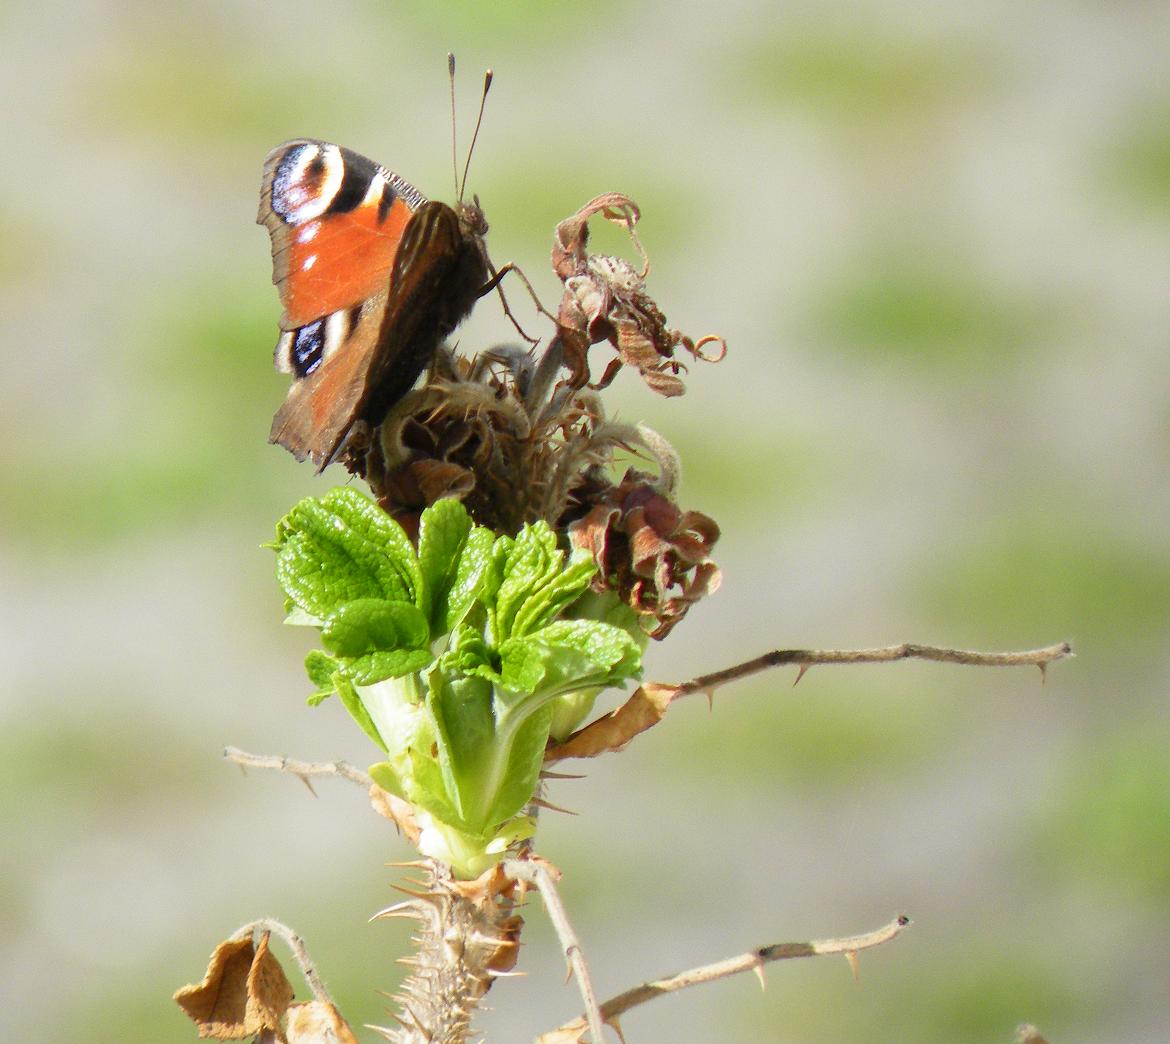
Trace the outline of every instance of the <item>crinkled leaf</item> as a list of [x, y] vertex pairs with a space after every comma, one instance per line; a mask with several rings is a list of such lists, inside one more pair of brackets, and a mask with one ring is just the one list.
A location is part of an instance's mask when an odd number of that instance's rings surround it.
[[476, 526], [470, 533], [459, 556], [454, 576], [447, 590], [435, 600], [433, 615], [436, 631], [440, 633], [450, 632], [464, 620], [483, 588], [495, 541], [494, 533], [485, 528]]
[[307, 498], [295, 506], [278, 526], [277, 553], [277, 574], [279, 582], [294, 605], [312, 617], [324, 619], [341, 604], [359, 599], [374, 598], [415, 602], [423, 585], [412, 545], [401, 528], [374, 503], [354, 490], [338, 489], [319, 500]]
[[341, 666], [337, 660], [320, 650], [313, 650], [305, 658], [304, 665], [310, 681], [314, 686], [316, 690], [308, 699], [309, 706], [317, 706], [325, 699], [335, 693], [336, 689], [332, 676], [339, 670]]
[[348, 602], [340, 606], [326, 618], [322, 631], [322, 643], [337, 656], [352, 658], [375, 652], [425, 648], [429, 645], [430, 629], [426, 616], [413, 603], [372, 598], [365, 598]]
[[369, 653], [346, 662], [344, 666], [344, 673], [357, 685], [368, 686], [384, 680], [398, 678], [426, 668], [433, 660], [433, 655], [429, 649], [402, 649]]
[[494, 637], [497, 644], [512, 635], [516, 618], [525, 602], [534, 594], [553, 582], [560, 573], [564, 555], [558, 548], [556, 535], [545, 522], [524, 526], [506, 551], [500, 564], [501, 580], [494, 601]]
[[445, 674], [470, 673], [479, 673], [478, 668], [491, 663], [492, 651], [481, 633], [474, 628], [466, 625], [458, 625], [452, 633], [448, 648], [440, 659], [441, 669]]
[[322, 500], [323, 504], [384, 552], [407, 590], [408, 599], [418, 604], [423, 581], [414, 546], [402, 527], [372, 500], [351, 487], [339, 487], [330, 491]]
[[500, 645], [501, 672], [505, 691], [500, 694], [506, 699], [506, 689], [515, 693], [552, 695], [592, 686], [614, 685], [639, 674], [641, 669], [641, 651], [637, 642], [622, 629], [593, 620], [560, 620], [526, 637], [509, 639]]
[[426, 598], [418, 605], [427, 615], [435, 635], [445, 633], [449, 628], [445, 626], [448, 594], [454, 583], [462, 553], [472, 529], [472, 523], [462, 503], [455, 499], [447, 498], [438, 501], [423, 511], [420, 518], [418, 545], [418, 560]]
[[568, 565], [531, 593], [517, 611], [511, 627], [511, 635], [519, 637], [529, 634], [543, 627], [553, 620], [585, 591], [597, 570], [597, 566], [591, 551], [579, 548], [574, 550]]
[[345, 676], [343, 672], [339, 671], [333, 677], [336, 690], [343, 704], [354, 719], [367, 735], [383, 750], [387, 749], [372, 718], [363, 703], [352, 682]]

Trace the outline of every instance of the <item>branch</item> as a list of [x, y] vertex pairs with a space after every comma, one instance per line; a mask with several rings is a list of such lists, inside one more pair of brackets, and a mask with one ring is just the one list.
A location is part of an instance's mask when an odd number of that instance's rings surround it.
[[585, 1009], [585, 1017], [580, 1020], [582, 1032], [588, 1027], [593, 1044], [604, 1044], [603, 1020], [591, 982], [581, 946], [562, 903], [552, 874], [541, 864], [527, 860], [509, 859], [503, 865], [503, 871], [508, 877], [531, 884], [541, 893], [547, 912], [561, 942], [572, 973], [577, 980]]
[[1040, 649], [1011, 652], [989, 653], [908, 643], [878, 648], [851, 650], [775, 650], [730, 668], [704, 675], [678, 686], [680, 696], [699, 691], [711, 692], [718, 686], [773, 668], [786, 665], [798, 665], [800, 669], [794, 684], [799, 681], [812, 665], [882, 663], [908, 659], [915, 659], [975, 666], [1037, 666], [1044, 678], [1048, 664], [1073, 655], [1070, 643], [1063, 642]]
[[303, 939], [289, 927], [279, 921], [269, 918], [261, 918], [244, 925], [229, 937], [233, 939], [240, 939], [258, 932], [269, 932], [278, 936], [288, 945], [303, 976], [317, 1001], [334, 1006], [333, 1001], [316, 971], [315, 967], [308, 954]]
[[776, 650], [732, 667], [704, 675], [680, 684], [644, 683], [616, 710], [595, 720], [560, 743], [550, 743], [545, 753], [545, 766], [566, 758], [584, 758], [621, 750], [638, 734], [656, 725], [676, 699], [697, 692], [704, 692], [710, 701], [719, 686], [777, 667], [791, 664], [800, 667], [794, 683], [798, 683], [811, 665], [879, 663], [908, 659], [918, 659], [975, 666], [1037, 666], [1043, 678], [1049, 664], [1073, 655], [1070, 644], [1064, 642], [1044, 648], [1017, 652], [988, 653], [907, 643], [888, 647], [854, 650]]
[[309, 781], [311, 777], [334, 776], [346, 779], [366, 789], [373, 785], [373, 779], [346, 761], [324, 762], [307, 762], [280, 756], [254, 754], [232, 747], [225, 747], [223, 754], [224, 758], [239, 765], [241, 769], [256, 768], [286, 772], [296, 776], [315, 794]]
[[[806, 942], [773, 944], [729, 959], [698, 967], [663, 979], [644, 983], [605, 1002], [601, 1007], [602, 1018], [620, 1031], [619, 1017], [627, 1011], [654, 998], [693, 986], [714, 981], [749, 970], [755, 972], [763, 985], [763, 965], [776, 960], [832, 954], [844, 954], [856, 969], [856, 955], [859, 951], [883, 944], [893, 939], [911, 924], [909, 918], [902, 915], [884, 927], [872, 932], [855, 936]], [[538, 1044], [569, 1044], [578, 1040], [585, 1027], [584, 1018], [579, 1018], [539, 1037]]]

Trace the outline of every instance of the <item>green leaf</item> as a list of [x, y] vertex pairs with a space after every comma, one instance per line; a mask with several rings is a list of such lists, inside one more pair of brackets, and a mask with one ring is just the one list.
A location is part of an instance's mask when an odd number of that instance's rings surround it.
[[363, 730], [375, 743], [380, 748], [385, 751], [387, 747], [373, 721], [361, 700], [353, 684], [339, 671], [333, 677], [335, 688], [343, 704], [354, 719]]
[[545, 522], [524, 526], [510, 547], [506, 548], [499, 564], [501, 580], [494, 601], [494, 637], [497, 645], [513, 634], [514, 623], [524, 604], [532, 595], [551, 583], [560, 573], [564, 555], [558, 548], [556, 535]]
[[430, 630], [426, 616], [411, 603], [373, 598], [364, 598], [345, 603], [327, 617], [322, 628], [322, 643], [338, 656], [351, 658], [374, 652], [427, 648], [429, 644]]
[[393, 763], [388, 761], [371, 765], [368, 770], [371, 777], [379, 786], [398, 797], [427, 812], [444, 823], [459, 825], [460, 820], [453, 807], [444, 799], [441, 778], [438, 774], [438, 767], [432, 759], [420, 755], [412, 750], [406, 760], [410, 767], [403, 772]]
[[494, 534], [486, 528], [476, 526], [471, 531], [459, 557], [452, 582], [442, 596], [436, 598], [432, 620], [436, 621], [435, 628], [438, 633], [446, 633], [454, 630], [466, 617], [483, 590], [495, 540]]
[[412, 546], [400, 526], [371, 501], [354, 490], [338, 488], [319, 500], [307, 498], [295, 506], [277, 527], [277, 579], [294, 605], [309, 615], [323, 619], [342, 604], [362, 598], [376, 598], [417, 603], [423, 584]]
[[478, 669], [485, 665], [491, 666], [492, 650], [480, 632], [474, 628], [466, 625], [458, 625], [452, 633], [448, 648], [440, 660], [440, 668], [445, 674], [466, 673], [478, 673]]
[[496, 782], [486, 778], [485, 764], [491, 760], [497, 742], [493, 704], [493, 688], [490, 682], [478, 677], [446, 678], [438, 671], [431, 675], [427, 705], [435, 724], [439, 764], [446, 792], [463, 821], [474, 829], [481, 829], [486, 823], [483, 816], [485, 799], [491, 797], [487, 790]]
[[490, 825], [501, 823], [518, 813], [534, 796], [538, 786], [553, 713], [551, 704], [546, 704], [542, 709], [531, 715], [517, 729], [510, 746], [501, 784], [496, 791], [485, 817], [485, 824]]
[[319, 650], [313, 650], [305, 658], [304, 665], [310, 681], [314, 686], [316, 690], [308, 699], [308, 704], [315, 707], [337, 691], [332, 677], [340, 667], [339, 661]]
[[528, 636], [509, 639], [500, 645], [501, 673], [505, 689], [518, 693], [552, 695], [596, 685], [616, 685], [641, 672], [641, 651], [637, 642], [627, 633], [618, 627], [592, 620], [560, 620]]
[[426, 669], [434, 659], [432, 652], [428, 648], [422, 649], [403, 649], [372, 652], [345, 662], [343, 669], [345, 675], [357, 685], [368, 686], [386, 679], [397, 678]]
[[447, 498], [438, 501], [423, 511], [420, 518], [418, 545], [418, 560], [427, 602], [419, 606], [429, 617], [434, 634], [442, 634], [451, 628], [446, 626], [447, 596], [454, 583], [464, 547], [472, 530], [472, 523], [462, 503], [454, 499]]
[[543, 627], [554, 619], [586, 590], [597, 571], [597, 566], [592, 554], [588, 550], [579, 548], [574, 550], [568, 566], [533, 592], [516, 613], [511, 632], [513, 636], [523, 636]]

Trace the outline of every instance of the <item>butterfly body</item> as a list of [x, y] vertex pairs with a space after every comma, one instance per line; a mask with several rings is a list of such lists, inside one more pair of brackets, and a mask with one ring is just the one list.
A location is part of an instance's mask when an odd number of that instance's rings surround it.
[[346, 148], [301, 138], [278, 146], [265, 161], [258, 220], [271, 234], [275, 283], [284, 306], [275, 358], [277, 368], [292, 375], [293, 383], [273, 422], [269, 441], [285, 446], [299, 460], [309, 457], [320, 471], [339, 454], [352, 427], [359, 422], [377, 425], [424, 371], [440, 342], [456, 328], [490, 284], [491, 268], [483, 238], [488, 226], [478, 205], [431, 202], [401, 177]]

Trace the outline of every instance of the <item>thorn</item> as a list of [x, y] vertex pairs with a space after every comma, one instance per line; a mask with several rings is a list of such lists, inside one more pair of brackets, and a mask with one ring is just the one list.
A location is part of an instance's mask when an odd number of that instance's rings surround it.
[[846, 951], [845, 957], [849, 964], [853, 975], [854, 981], [858, 981], [859, 977], [859, 960], [857, 951]]
[[401, 893], [412, 897], [412, 898], [425, 901], [435, 898], [431, 893], [417, 891], [398, 885], [393, 885], [392, 888]]
[[490, 978], [525, 977], [527, 973], [523, 971], [496, 971], [489, 968], [486, 973]]
[[553, 804], [541, 798], [533, 798], [531, 804], [550, 810], [574, 816], [579, 815], [575, 811], [564, 808]]
[[541, 779], [574, 780], [578, 780], [586, 777], [582, 774], [576, 774], [562, 773], [551, 770], [545, 769], [540, 772]]
[[761, 962], [754, 966], [753, 971], [757, 978], [760, 984], [762, 992], [766, 990], [766, 980], [763, 963]]
[[610, 1025], [614, 1029], [617, 1034], [621, 1044], [627, 1044], [621, 1028], [619, 1020], [616, 1017], [609, 1020], [605, 1020], [606, 1024]]
[[793, 688], [797, 685], [808, 671], [810, 664], [806, 664], [799, 665], [797, 674], [793, 682]]
[[314, 788], [308, 776], [306, 775], [298, 775], [298, 777], [308, 789], [314, 797], [318, 797], [317, 793]]
[[383, 909], [372, 915], [367, 923], [371, 923], [376, 919], [400, 916], [419, 917], [420, 913], [415, 900], [407, 900]]
[[1040, 663], [1038, 666], [1041, 676], [1041, 680], [1042, 686], [1046, 685], [1047, 675], [1047, 663]]
[[713, 711], [715, 691], [714, 686], [703, 690], [709, 706], [709, 712]]

